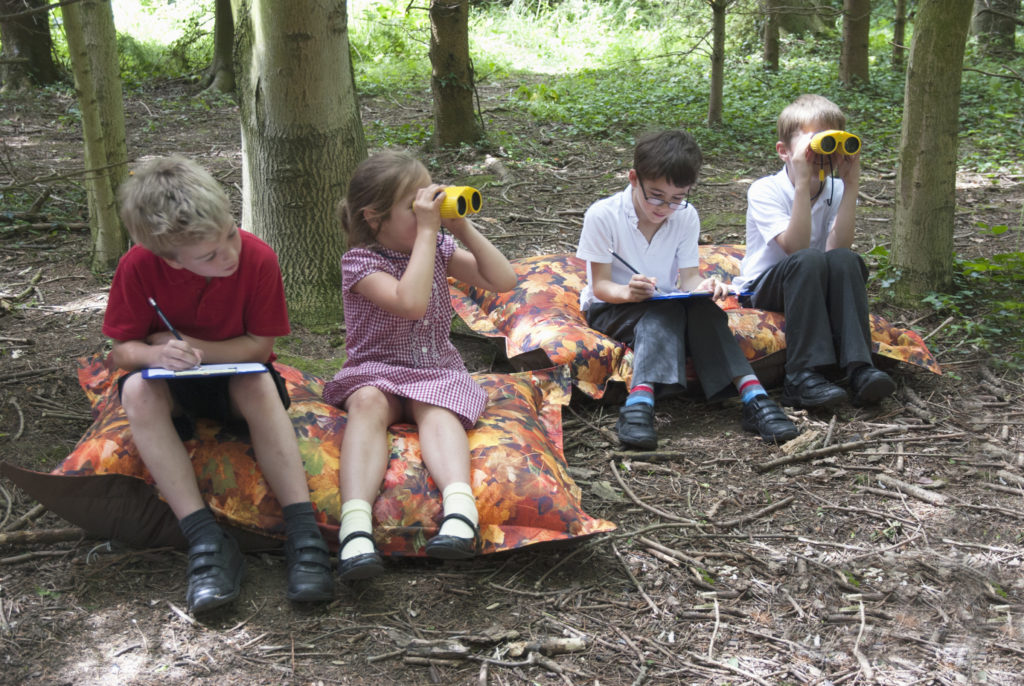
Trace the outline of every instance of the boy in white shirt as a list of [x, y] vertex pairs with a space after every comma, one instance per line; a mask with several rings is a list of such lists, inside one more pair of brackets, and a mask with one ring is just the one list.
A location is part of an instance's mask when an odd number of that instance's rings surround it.
[[819, 131], [845, 129], [845, 114], [833, 103], [820, 95], [802, 95], [779, 114], [777, 151], [785, 166], [779, 173], [755, 181], [748, 190], [747, 249], [735, 287], [754, 292], [748, 303], [753, 307], [783, 312], [786, 317], [787, 358], [782, 403], [805, 408], [831, 407], [847, 400], [847, 392], [824, 375], [836, 366], [847, 375], [855, 406], [877, 403], [896, 389], [893, 379], [872, 365], [866, 281], [867, 269], [861, 257], [852, 251], [860, 169], [859, 154], [816, 154], [810, 147], [812, 136]]
[[[616, 429], [620, 440], [626, 446], [642, 449], [658, 447], [654, 421], [655, 391], [660, 394], [686, 388], [686, 359], [689, 355], [706, 398], [712, 400], [738, 391], [743, 401], [743, 429], [758, 433], [765, 441], [784, 442], [797, 436], [797, 429], [777, 404], [765, 392], [729, 328], [726, 313], [712, 301], [729, 295], [728, 287], [716, 278], [703, 279], [699, 272], [698, 242], [700, 226], [697, 211], [686, 201], [703, 161], [699, 147], [689, 132], [670, 130], [642, 137], [637, 143], [627, 189], [593, 204], [586, 213], [576, 256], [587, 261], [587, 284], [580, 297], [589, 326], [629, 345], [634, 351], [632, 383], [629, 396], [621, 409]], [[675, 290], [708, 292], [711, 296], [651, 301], [660, 291]]]

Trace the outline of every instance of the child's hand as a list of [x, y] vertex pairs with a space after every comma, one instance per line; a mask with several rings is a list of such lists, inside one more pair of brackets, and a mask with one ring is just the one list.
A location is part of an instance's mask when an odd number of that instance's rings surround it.
[[817, 181], [817, 173], [820, 167], [817, 163], [820, 156], [811, 150], [810, 144], [813, 134], [806, 132], [801, 134], [794, 140], [793, 148], [790, 152], [788, 161], [792, 168], [793, 177], [798, 181]]
[[656, 279], [638, 274], [634, 274], [627, 285], [629, 290], [629, 301], [634, 302], [638, 302], [646, 300], [650, 298], [655, 294], [656, 288]]
[[461, 240], [467, 231], [472, 225], [467, 217], [456, 217], [441, 219], [441, 225], [445, 228], [456, 238]]
[[172, 337], [168, 334], [169, 338], [161, 344], [156, 344], [160, 347], [158, 362], [161, 367], [174, 370], [183, 370], [195, 368], [201, 363], [202, 355], [201, 350], [194, 348], [184, 341]]
[[860, 153], [853, 155], [841, 155], [835, 167], [835, 176], [842, 180], [847, 187], [855, 187], [859, 184], [860, 166]]
[[725, 283], [714, 277], [710, 277], [701, 282], [694, 291], [697, 292], [711, 292], [713, 300], [721, 300], [731, 294], [729, 288]]
[[413, 202], [413, 210], [417, 220], [417, 231], [428, 231], [436, 235], [441, 226], [440, 209], [445, 197], [443, 192], [444, 186], [437, 184], [431, 184], [418, 190]]

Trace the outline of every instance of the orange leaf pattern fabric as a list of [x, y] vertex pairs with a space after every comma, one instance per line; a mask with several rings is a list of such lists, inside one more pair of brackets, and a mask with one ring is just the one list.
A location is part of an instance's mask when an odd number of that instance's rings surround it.
[[[553, 368], [532, 372], [478, 375], [477, 380], [490, 397], [486, 411], [469, 434], [473, 488], [478, 501], [483, 553], [494, 553], [540, 542], [568, 539], [616, 529], [613, 523], [591, 517], [580, 507], [580, 491], [566, 470], [562, 447], [561, 408], [569, 402], [571, 378], [566, 368]], [[195, 436], [186, 443], [203, 496], [217, 516], [237, 527], [280, 538], [284, 536], [281, 509], [258, 468], [249, 443], [209, 420], [198, 420]], [[382, 553], [397, 556], [422, 556], [425, 542], [437, 532], [441, 518], [440, 493], [422, 465], [415, 425], [399, 424], [389, 430], [391, 457], [385, 480], [374, 506], [374, 535]], [[326, 539], [336, 547], [341, 505], [338, 484], [339, 450], [346, 423], [346, 413], [321, 401], [323, 380], [277, 362], [292, 399], [290, 411], [318, 520]], [[100, 356], [80, 359], [79, 380], [93, 407], [94, 422], [73, 451], [52, 474], [68, 476], [106, 474], [127, 475], [153, 483], [131, 440], [131, 431], [117, 396], [117, 379], [121, 374]]]
[[[450, 297], [456, 312], [474, 330], [486, 336], [504, 338], [507, 356], [518, 369], [568, 364], [578, 389], [595, 400], [602, 397], [609, 382], [630, 383], [632, 368], [632, 351], [626, 346], [586, 326], [586, 320], [579, 308], [579, 294], [585, 284], [586, 267], [583, 261], [570, 254], [558, 254], [519, 259], [512, 262], [519, 279], [518, 287], [509, 293], [498, 294], [468, 286], [453, 279], [449, 280]], [[742, 350], [763, 381], [781, 379], [785, 356], [785, 317], [780, 313], [742, 307], [735, 296], [718, 303], [728, 313], [730, 326]], [[895, 327], [878, 315], [871, 314], [872, 348], [875, 354], [924, 368], [937, 374], [942, 373], [938, 364], [917, 333]], [[743, 245], [702, 245], [700, 249], [700, 272], [705, 278], [715, 276], [728, 283], [738, 274], [745, 249]]]

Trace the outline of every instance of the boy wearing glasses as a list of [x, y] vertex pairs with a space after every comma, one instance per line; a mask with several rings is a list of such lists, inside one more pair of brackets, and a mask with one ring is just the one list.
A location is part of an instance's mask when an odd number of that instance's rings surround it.
[[892, 378], [872, 365], [866, 281], [868, 273], [862, 258], [851, 250], [855, 232], [855, 214], [860, 172], [859, 154], [816, 154], [809, 145], [815, 132], [845, 129], [845, 114], [825, 96], [803, 94], [783, 110], [778, 119], [776, 150], [785, 167], [774, 175], [756, 180], [749, 189], [746, 228], [747, 250], [735, 286], [754, 292], [749, 301], [753, 307], [786, 313], [787, 358], [782, 403], [805, 408], [831, 407], [848, 399], [847, 392], [824, 376], [837, 368], [847, 376], [854, 406], [877, 403], [896, 389]]
[[[654, 421], [654, 397], [686, 389], [686, 359], [689, 355], [706, 399], [713, 400], [738, 391], [743, 401], [743, 427], [774, 443], [788, 441], [798, 434], [796, 427], [762, 387], [729, 328], [726, 314], [714, 301], [726, 297], [730, 289], [716, 278], [703, 279], [699, 273], [698, 241], [700, 226], [697, 212], [687, 200], [703, 159], [695, 139], [683, 130], [670, 130], [641, 137], [635, 146], [633, 167], [628, 173], [629, 185], [622, 191], [596, 202], [587, 210], [576, 255], [587, 262], [587, 284], [581, 294], [581, 306], [589, 326], [629, 345], [634, 353], [632, 382], [629, 395], [620, 411], [616, 430], [623, 445], [644, 450], [658, 447]], [[660, 300], [651, 297], [673, 291], [703, 292], [710, 296]]]

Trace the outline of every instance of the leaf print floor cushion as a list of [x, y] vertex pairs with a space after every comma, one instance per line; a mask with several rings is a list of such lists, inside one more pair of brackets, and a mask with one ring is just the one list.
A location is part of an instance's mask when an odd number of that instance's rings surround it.
[[[507, 357], [517, 369], [541, 368], [556, 365], [569, 365], [578, 390], [593, 398], [602, 399], [610, 382], [621, 382], [628, 387], [632, 369], [632, 351], [624, 345], [588, 327], [579, 307], [579, 295], [585, 284], [586, 267], [583, 261], [571, 254], [556, 254], [519, 259], [511, 261], [519, 279], [517, 288], [507, 293], [497, 294], [450, 280], [450, 297], [456, 312], [473, 330], [486, 336], [504, 339]], [[734, 296], [719, 303], [728, 312], [729, 324], [737, 341], [764, 384], [774, 385], [781, 382], [785, 360], [785, 317], [780, 313], [742, 307]], [[881, 317], [871, 314], [873, 352], [880, 356], [922, 367], [939, 374], [939, 366], [919, 335], [912, 331], [895, 327]], [[745, 250], [743, 245], [700, 245], [700, 270], [704, 277], [716, 276], [729, 283], [738, 273]]]
[[[615, 529], [615, 524], [589, 516], [580, 506], [580, 491], [567, 472], [562, 450], [561, 409], [569, 401], [570, 377], [565, 367], [532, 372], [478, 375], [476, 380], [489, 392], [489, 405], [469, 436], [473, 487], [478, 503], [484, 554], [502, 551], [540, 542], [563, 540]], [[2, 473], [56, 514], [96, 535], [141, 547], [185, 544], [169, 507], [158, 495], [132, 441], [130, 429], [117, 396], [117, 371], [110, 369], [100, 355], [80, 360], [79, 381], [91, 401], [95, 421], [69, 456], [49, 475], [2, 464]], [[284, 533], [280, 507], [258, 468], [249, 443], [213, 422], [200, 419], [194, 437], [186, 442], [201, 490], [211, 509], [249, 549], [279, 545]], [[426, 540], [436, 533], [441, 517], [440, 494], [422, 465], [415, 425], [395, 425], [389, 433], [391, 458], [383, 487], [374, 505], [374, 533], [380, 552], [395, 556], [421, 556]], [[340, 506], [337, 457], [346, 422], [346, 413], [321, 401], [323, 380], [276, 362], [292, 399], [290, 411], [319, 524], [329, 543], [336, 548]]]

